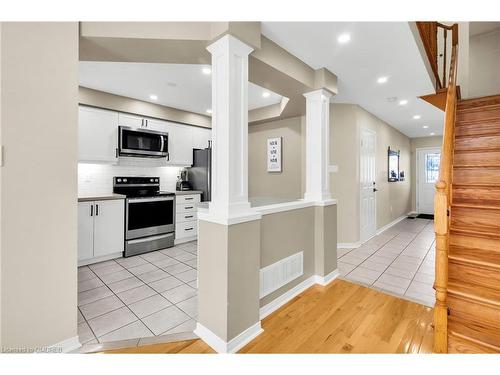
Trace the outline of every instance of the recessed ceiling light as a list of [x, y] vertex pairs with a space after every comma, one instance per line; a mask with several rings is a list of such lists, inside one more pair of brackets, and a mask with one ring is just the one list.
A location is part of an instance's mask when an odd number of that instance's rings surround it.
[[207, 109], [206, 112], [208, 114], [212, 114], [212, 109]]
[[431, 137], [432, 136], [436, 134], [433, 132], [430, 133]]
[[339, 35], [337, 39], [339, 43], [344, 44], [349, 42], [351, 38], [349, 33], [344, 33], [340, 35]]
[[207, 67], [203, 67], [205, 68], [202, 68], [202, 73], [206, 75], [212, 74], [211, 73], [211, 68]]
[[421, 115], [415, 115], [414, 114], [413, 119], [417, 120], [421, 118]]
[[271, 94], [269, 92], [265, 91], [262, 93], [262, 97], [266, 98], [270, 97]]
[[425, 125], [424, 124], [423, 129], [427, 129], [428, 127], [429, 126]]
[[387, 82], [388, 81], [388, 77], [384, 76], [381, 76], [383, 77], [379, 77], [377, 80], [377, 83], [382, 84]]
[[406, 105], [408, 102], [408, 100], [401, 100], [399, 101], [399, 105], [403, 106], [401, 105]]
[[149, 97], [150, 99], [155, 101], [159, 98], [158, 97], [157, 95], [151, 94]]

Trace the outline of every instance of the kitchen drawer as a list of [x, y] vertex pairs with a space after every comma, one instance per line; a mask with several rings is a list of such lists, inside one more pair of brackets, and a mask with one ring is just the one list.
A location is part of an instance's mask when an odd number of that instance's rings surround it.
[[200, 202], [200, 194], [193, 194], [189, 195], [177, 195], [176, 198], [176, 203], [179, 204], [196, 203]]
[[196, 203], [192, 202], [194, 203], [177, 204], [176, 207], [176, 214], [182, 214], [190, 212], [196, 212], [197, 208], [197, 203]]
[[175, 231], [176, 235], [176, 239], [178, 239], [188, 237], [197, 236], [197, 221], [195, 220], [193, 221], [180, 223], [176, 224], [176, 229]]
[[181, 223], [189, 221], [192, 221], [197, 219], [197, 213], [195, 212], [187, 212], [183, 213], [177, 213], [176, 218], [176, 223]]

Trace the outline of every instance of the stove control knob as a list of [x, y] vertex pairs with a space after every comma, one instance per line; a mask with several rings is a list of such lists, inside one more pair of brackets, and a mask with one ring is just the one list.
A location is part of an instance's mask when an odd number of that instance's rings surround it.
[[155, 182], [159, 182], [159, 179], [155, 179]]
[[125, 182], [126, 184], [127, 180], [126, 177], [125, 179], [124, 177], [123, 182]]
[[117, 181], [118, 182], [120, 183], [122, 180], [123, 179], [118, 178]]
[[151, 177], [150, 182], [154, 182], [154, 178], [153, 180]]

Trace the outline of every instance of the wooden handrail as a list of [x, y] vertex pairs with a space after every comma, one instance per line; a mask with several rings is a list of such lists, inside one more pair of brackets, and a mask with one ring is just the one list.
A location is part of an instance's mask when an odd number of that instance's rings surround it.
[[434, 351], [438, 353], [447, 353], [447, 316], [448, 258], [449, 242], [450, 220], [452, 197], [452, 175], [456, 110], [458, 100], [456, 79], [457, 75], [458, 55], [458, 41], [452, 48], [445, 112], [445, 118], [443, 140], [440, 165], [439, 179], [436, 185], [436, 193], [434, 197], [435, 215], [436, 254], [435, 267], [435, 279], [434, 288], [436, 291], [436, 301], [434, 311]]
[[[429, 62], [434, 76], [436, 92], [441, 89], [447, 87], [447, 77], [448, 79], [447, 70], [447, 41], [448, 31], [452, 31], [452, 47], [458, 45], [458, 24], [448, 25], [433, 21], [435, 22], [416, 22], [417, 27]], [[443, 30], [443, 59], [442, 66], [443, 64], [442, 77], [439, 74], [438, 59], [438, 28]]]

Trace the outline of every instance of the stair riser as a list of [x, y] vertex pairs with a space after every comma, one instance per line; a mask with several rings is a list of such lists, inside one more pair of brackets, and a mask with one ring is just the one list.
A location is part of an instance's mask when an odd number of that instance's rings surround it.
[[479, 209], [459, 207], [452, 207], [451, 220], [451, 226], [453, 229], [477, 231], [477, 232], [496, 233], [500, 233], [500, 210]]
[[475, 137], [459, 138], [455, 139], [455, 151], [479, 150], [496, 150], [500, 149], [500, 135], [495, 135], [491, 136], [479, 136]]
[[448, 338], [448, 353], [463, 354], [476, 354], [491, 353], [489, 354], [498, 353], [495, 350], [461, 338], [451, 335]]
[[458, 110], [460, 111], [469, 109], [473, 108], [477, 108], [483, 106], [493, 105], [500, 104], [500, 95], [492, 95], [492, 96], [463, 100], [459, 101], [458, 106]]
[[459, 319], [480, 322], [490, 327], [497, 327], [497, 331], [500, 331], [500, 308], [490, 305], [484, 304], [480, 304], [475, 301], [467, 299], [463, 297], [459, 297], [449, 293], [448, 295], [447, 302], [450, 312], [450, 317], [455, 317]]
[[500, 118], [500, 106], [499, 105], [491, 107], [480, 107], [468, 110], [462, 111], [458, 111], [457, 116], [459, 121], [472, 121], [489, 119]]
[[458, 333], [462, 335], [480, 342], [489, 344], [496, 347], [500, 349], [500, 337], [497, 325], [493, 325], [485, 324], [483, 322], [468, 318], [457, 318], [456, 316], [450, 315], [449, 320], [449, 326], [451, 331]]
[[500, 273], [498, 269], [490, 269], [476, 266], [476, 265], [461, 264], [457, 263], [453, 260], [450, 260], [449, 267], [449, 281], [462, 282], [477, 285], [481, 285], [499, 291], [499, 299], [500, 297]]
[[462, 151], [454, 154], [454, 166], [472, 166], [476, 165], [485, 166], [491, 166], [500, 165], [500, 151], [478, 152], [466, 152]]
[[461, 123], [457, 122], [457, 125], [455, 131], [455, 135], [459, 137], [462, 136], [485, 135], [496, 135], [500, 134], [500, 119], [490, 122], [468, 123]]
[[468, 204], [489, 205], [500, 207], [500, 189], [492, 189], [485, 187], [484, 188], [478, 187], [477, 188], [471, 187], [453, 187], [452, 191], [453, 197], [453, 203], [464, 203]]
[[471, 236], [459, 234], [451, 234], [449, 241], [450, 246], [455, 246], [476, 248], [481, 249], [487, 251], [499, 252], [500, 250], [498, 241], [494, 239]]
[[458, 168], [453, 170], [453, 184], [464, 185], [485, 185], [500, 184], [500, 168], [472, 168], [462, 169]]

